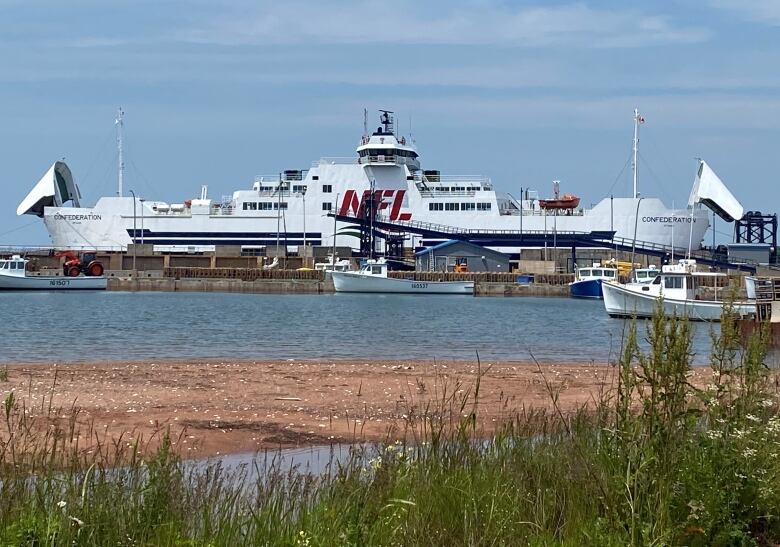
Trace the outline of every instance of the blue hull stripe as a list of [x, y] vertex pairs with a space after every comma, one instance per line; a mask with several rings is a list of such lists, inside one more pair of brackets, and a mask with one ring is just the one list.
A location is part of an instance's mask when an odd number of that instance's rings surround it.
[[[208, 232], [204, 231], [190, 232], [154, 232], [148, 229], [143, 230], [138, 229], [134, 232], [138, 239], [143, 235], [144, 239], [154, 237], [179, 238], [209, 238], [213, 239], [234, 238], [276, 238], [277, 232], [227, 232], [223, 231], [217, 232]], [[322, 233], [316, 232], [288, 232], [279, 234], [282, 238], [286, 236], [288, 240], [295, 238], [301, 239], [304, 237], [314, 239], [322, 239]], [[134, 229], [127, 229], [128, 235], [133, 238]]]

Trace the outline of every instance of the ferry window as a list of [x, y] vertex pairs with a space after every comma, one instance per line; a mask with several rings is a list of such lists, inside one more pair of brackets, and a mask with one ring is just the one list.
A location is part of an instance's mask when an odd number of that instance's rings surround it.
[[580, 272], [580, 276], [583, 277], [587, 277], [591, 276], [591, 270], [587, 269], [581, 269]]
[[276, 210], [280, 209], [285, 210], [288, 208], [288, 204], [286, 202], [282, 202], [280, 203], [274, 202], [273, 205], [274, 210]]
[[637, 279], [646, 279], [647, 277], [647, 272], [643, 272], [639, 271], [641, 272], [636, 272]]
[[476, 206], [476, 204], [474, 203], [461, 203], [461, 210], [475, 210]]
[[248, 204], [249, 203], [245, 202], [243, 204], [243, 210], [248, 210]]
[[306, 193], [307, 187], [306, 185], [294, 185], [293, 188], [293, 193]]
[[332, 185], [328, 184], [324, 184], [322, 188], [322, 192], [325, 193], [332, 193]]
[[11, 262], [10, 265], [10, 269], [16, 269], [16, 262]]
[[330, 202], [323, 202], [322, 205], [322, 210], [325, 211], [331, 211], [332, 209], [332, 203]]
[[479, 210], [486, 211], [491, 210], [491, 203], [477, 203], [477, 210]]
[[432, 211], [439, 211], [443, 210], [443, 203], [437, 202], [431, 202], [433, 203], [429, 203], [429, 210]]
[[603, 276], [603, 270], [598, 269], [594, 269], [596, 270], [593, 270], [593, 276], [599, 276], [597, 277]]
[[372, 274], [381, 274], [382, 269], [381, 266], [372, 266]]
[[450, 211], [452, 211], [459, 210], [458, 203], [455, 203], [449, 202], [444, 204], [445, 206], [445, 210]]
[[615, 271], [611, 270], [605, 270], [604, 273], [605, 277], [615, 277]]
[[651, 284], [655, 285], [659, 285], [661, 280], [661, 276], [657, 276], [653, 281]]
[[317, 175], [313, 175], [312, 178], [314, 180], [319, 180], [319, 176]]

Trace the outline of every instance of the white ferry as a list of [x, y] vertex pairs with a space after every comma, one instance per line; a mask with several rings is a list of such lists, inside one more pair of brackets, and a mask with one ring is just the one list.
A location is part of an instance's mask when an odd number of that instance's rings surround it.
[[[418, 222], [487, 231], [503, 230], [528, 233], [615, 231], [617, 237], [681, 249], [698, 248], [709, 225], [708, 212], [693, 200], [686, 209], [669, 209], [658, 199], [637, 194], [635, 168], [633, 196], [601, 199], [591, 210], [579, 207], [579, 197], [567, 195], [541, 200], [536, 192], [526, 190], [520, 198], [495, 190], [490, 179], [480, 176], [446, 176], [435, 170], [422, 170], [415, 142], [395, 133], [391, 111], [381, 111], [381, 126], [362, 137], [352, 158], [320, 158], [307, 169], [288, 170], [277, 176], [257, 176], [251, 187], [218, 200], [209, 198], [205, 186], [198, 197], [172, 203], [123, 195], [122, 112], [117, 120], [120, 164], [117, 196], [100, 198], [94, 206], [84, 208], [79, 190], [66, 163], [56, 161], [19, 206], [16, 213], [41, 216], [56, 248], [78, 249], [125, 250], [131, 242], [153, 244], [157, 250], [211, 250], [217, 245], [239, 245], [245, 248], [285, 246], [291, 251], [305, 245], [333, 245], [336, 232], [339, 245], [360, 249], [359, 233], [354, 224], [333, 220], [327, 213], [336, 210], [342, 215], [357, 215], [373, 187], [380, 215], [400, 224]], [[432, 243], [411, 235], [410, 246]], [[635, 111], [635, 128], [641, 119]], [[635, 129], [634, 150], [638, 140]]]

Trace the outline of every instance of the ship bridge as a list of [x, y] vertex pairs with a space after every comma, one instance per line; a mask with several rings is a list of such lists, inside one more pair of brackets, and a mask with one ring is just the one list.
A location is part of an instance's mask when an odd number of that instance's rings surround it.
[[381, 110], [380, 125], [371, 135], [364, 135], [361, 140], [361, 144], [357, 147], [358, 161], [361, 165], [378, 166], [393, 166], [406, 165], [411, 172], [419, 171], [420, 167], [419, 156], [414, 146], [403, 136], [399, 137], [395, 134], [393, 115], [393, 111]]

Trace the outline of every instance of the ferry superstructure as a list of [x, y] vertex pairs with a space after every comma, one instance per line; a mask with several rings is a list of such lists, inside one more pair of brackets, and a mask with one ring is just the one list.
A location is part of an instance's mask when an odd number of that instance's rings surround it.
[[[120, 159], [118, 196], [100, 198], [93, 207], [81, 207], [81, 195], [66, 164], [57, 161], [18, 207], [17, 213], [42, 216], [55, 248], [125, 249], [132, 242], [152, 244], [161, 249], [210, 249], [217, 245], [239, 245], [245, 247], [285, 246], [292, 251], [303, 245], [333, 245], [334, 223], [339, 245], [359, 249], [360, 242], [354, 226], [327, 216], [336, 209], [341, 215], [357, 215], [369, 190], [379, 196], [379, 213], [396, 222], [415, 221], [489, 231], [495, 230], [565, 232], [615, 231], [619, 237], [665, 246], [698, 248], [709, 225], [708, 212], [695, 203], [685, 209], [669, 209], [658, 199], [637, 195], [603, 199], [591, 209], [578, 208], [560, 212], [543, 209], [537, 196], [530, 192], [519, 198], [495, 190], [489, 178], [476, 176], [444, 176], [438, 171], [422, 169], [416, 145], [394, 131], [392, 112], [382, 110], [381, 125], [374, 131], [363, 135], [352, 158], [321, 158], [304, 170], [288, 170], [279, 175], [256, 177], [251, 189], [239, 190], [220, 200], [209, 199], [205, 186], [198, 197], [174, 203], [140, 199], [122, 194], [122, 163]], [[120, 153], [122, 117], [118, 118]], [[416, 246], [422, 242], [416, 237], [409, 243]]]

